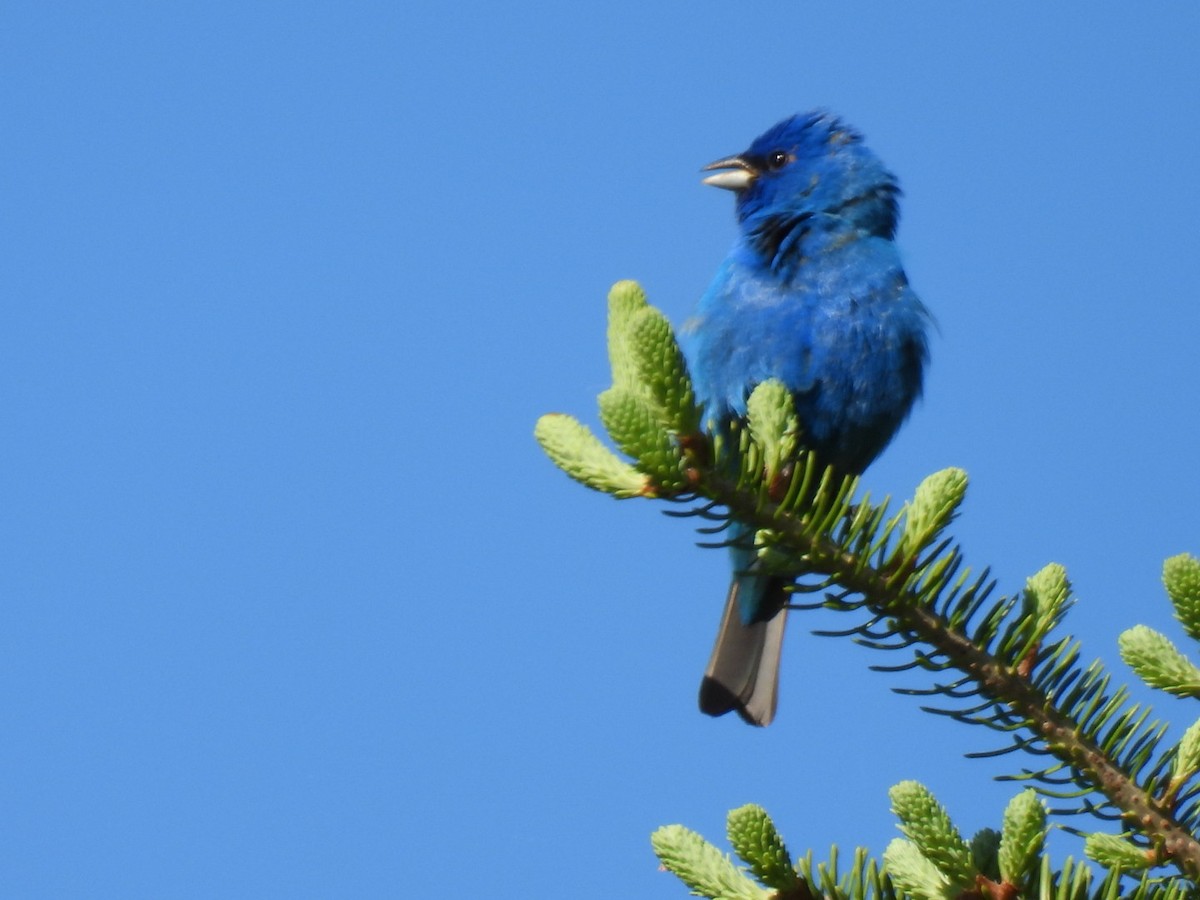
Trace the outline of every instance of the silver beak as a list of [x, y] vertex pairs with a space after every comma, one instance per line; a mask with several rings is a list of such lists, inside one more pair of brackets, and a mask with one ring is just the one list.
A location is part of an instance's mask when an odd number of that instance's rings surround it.
[[744, 159], [738, 156], [732, 156], [714, 162], [704, 166], [702, 171], [724, 170], [702, 179], [702, 183], [727, 190], [740, 191], [750, 186], [758, 175], [758, 171]]

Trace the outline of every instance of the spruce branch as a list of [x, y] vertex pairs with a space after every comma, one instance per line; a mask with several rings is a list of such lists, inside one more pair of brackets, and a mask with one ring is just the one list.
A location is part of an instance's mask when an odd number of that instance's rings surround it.
[[[659, 498], [676, 505], [673, 515], [701, 517], [712, 535], [734, 520], [756, 535], [760, 566], [795, 578], [797, 594], [821, 593], [821, 599], [796, 609], [822, 606], [855, 616], [855, 623], [840, 633], [876, 650], [909, 650], [907, 662], [874, 668], [886, 671], [924, 670], [938, 677], [931, 687], [899, 689], [902, 693], [938, 698], [942, 705], [922, 708], [964, 723], [983, 726], [1005, 737], [1005, 746], [975, 756], [1021, 752], [1041, 762], [1008, 777], [1024, 779], [1042, 795], [1074, 801], [1059, 813], [1087, 813], [1121, 822], [1144, 860], [1173, 865], [1194, 884], [1200, 883], [1200, 786], [1196, 779], [1199, 737], [1178, 748], [1161, 747], [1166, 729], [1096, 662], [1080, 665], [1080, 644], [1068, 636], [1054, 637], [1072, 603], [1066, 571], [1053, 563], [1032, 577], [1018, 595], [993, 597], [997, 585], [986, 569], [975, 575], [946, 529], [961, 507], [968, 481], [964, 472], [951, 468], [928, 477], [899, 513], [859, 492], [859, 481], [821, 467], [806, 450], [789, 393], [771, 381], [759, 386], [750, 399], [748, 427], [731, 426], [714, 435], [701, 432], [690, 379], [669, 325], [632, 282], [622, 282], [610, 293], [609, 344], [614, 386], [601, 401], [602, 418], [614, 441], [633, 461], [625, 464], [570, 417], [542, 417], [536, 436], [556, 464], [579, 481], [617, 496]], [[1200, 678], [1147, 629], [1136, 630], [1129, 641], [1144, 675], [1191, 693]], [[1186, 555], [1167, 561], [1164, 582], [1185, 630], [1200, 635], [1200, 562]], [[961, 890], [964, 868], [987, 850], [987, 838], [968, 847], [958, 838], [950, 860], [933, 862], [949, 890]], [[1016, 838], [1017, 844], [998, 846], [1001, 875], [1027, 870], [1030, 843]], [[919, 875], [925, 865], [900, 849], [899, 865]], [[1092, 842], [1116, 860], [1111, 840]], [[924, 890], [932, 897], [943, 889], [926, 877]], [[937, 816], [927, 808], [919, 817], [927, 823]]]
[[[978, 698], [981, 702], [965, 710], [925, 709], [1012, 734], [1012, 749], [1051, 754], [1064, 764], [1078, 795], [1097, 790], [1108, 801], [1100, 807], [1088, 801], [1082, 809], [1101, 814], [1110, 809], [1163, 846], [1166, 856], [1191, 878], [1200, 878], [1200, 844], [1192, 833], [1196, 817], [1189, 814], [1187, 824], [1156, 798], [1158, 789], [1164, 787], [1162, 756], [1141, 785], [1136, 776], [1150, 764], [1165, 727], [1148, 720], [1148, 710], [1129, 702], [1126, 688], [1109, 691], [1109, 678], [1096, 662], [1083, 671], [1076, 665], [1078, 645], [1064, 638], [1048, 649], [1036, 673], [1024, 673], [1022, 663], [1029, 648], [1027, 621], [1012, 617], [1016, 602], [1003, 600], [980, 618], [980, 599], [992, 586], [960, 572], [961, 557], [957, 547], [943, 545], [942, 552], [918, 560], [898, 553], [881, 566], [853, 548], [867, 543], [863, 537], [819, 529], [759, 494], [753, 495], [716, 473], [701, 477], [698, 492], [729, 509], [731, 518], [773, 530], [776, 550], [789, 546], [810, 572], [826, 575], [838, 588], [829, 607], [865, 610], [871, 618], [855, 630], [861, 635], [870, 632], [894, 641], [889, 647], [924, 645], [903, 669], [917, 667], [937, 672], [955, 668], [966, 677], [934, 692]], [[811, 507], [821, 525], [830, 517], [816, 495]], [[1055, 769], [1025, 774], [1045, 782]], [[883, 646], [877, 637], [859, 640], [870, 646]], [[973, 632], [967, 629], [975, 618], [981, 622]]]
[[[919, 900], [1016, 900], [1033, 897], [1058, 900], [1181, 900], [1193, 890], [1186, 880], [1155, 878], [1146, 869], [1155, 862], [1154, 854], [1113, 835], [1092, 835], [1086, 845], [1088, 856], [1110, 870], [1097, 883], [1091, 870], [1069, 858], [1055, 871], [1044, 851], [1047, 826], [1045, 809], [1032, 790], [1016, 795], [1004, 812], [1002, 831], [983, 829], [971, 843], [970, 856], [963, 856], [965, 845], [948, 813], [922, 784], [904, 781], [889, 792], [906, 838], [893, 839], [883, 854], [882, 865], [863, 848], [856, 849], [849, 869], [841, 871], [837, 847], [831, 848], [829, 860], [815, 865], [812, 851], [793, 863], [773, 821], [761, 806], [747, 805], [728, 813], [728, 838], [736, 853], [749, 865], [749, 872], [741, 871], [727, 854], [694, 832], [677, 824], [656, 830], [650, 841], [664, 868], [676, 874], [694, 894], [719, 900], [747, 900], [760, 897], [772, 900], [893, 900], [904, 896]], [[1120, 889], [1122, 875], [1141, 873], [1140, 881], [1122, 896]]]

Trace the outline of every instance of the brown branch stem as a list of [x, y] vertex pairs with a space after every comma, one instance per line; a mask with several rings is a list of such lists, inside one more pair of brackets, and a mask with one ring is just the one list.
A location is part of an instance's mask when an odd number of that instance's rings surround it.
[[1121, 812], [1129, 826], [1146, 835], [1192, 882], [1200, 882], [1200, 842], [1174, 816], [1172, 810], [1142, 789], [1118, 763], [1082, 733], [1082, 725], [1058, 707], [1030, 681], [1031, 665], [1009, 666], [972, 641], [970, 637], [933, 610], [911, 589], [898, 590], [897, 572], [879, 569], [821, 535], [814, 537], [803, 523], [793, 517], [772, 497], [755, 494], [710, 471], [701, 472], [698, 492], [728, 507], [736, 521], [772, 530], [790, 550], [807, 557], [806, 568], [813, 573], [832, 577], [839, 586], [863, 598], [865, 607], [874, 613], [901, 621], [905, 629], [946, 658], [949, 664], [973, 680], [984, 698], [1005, 706], [1023, 720], [1024, 726], [1058, 759], [1085, 775], [1093, 787]]

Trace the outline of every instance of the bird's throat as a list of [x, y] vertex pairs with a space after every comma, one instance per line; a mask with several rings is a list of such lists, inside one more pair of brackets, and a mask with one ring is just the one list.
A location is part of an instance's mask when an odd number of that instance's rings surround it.
[[790, 278], [796, 271], [810, 262], [838, 251], [868, 235], [843, 218], [826, 214], [803, 213], [798, 215], [781, 215], [766, 217], [747, 230], [748, 244], [764, 264], [780, 277]]

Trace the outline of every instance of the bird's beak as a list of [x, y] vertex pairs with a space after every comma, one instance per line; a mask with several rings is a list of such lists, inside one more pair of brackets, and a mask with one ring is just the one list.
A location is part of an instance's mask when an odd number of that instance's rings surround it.
[[738, 156], [733, 156], [710, 163], [701, 171], [724, 170], [703, 179], [702, 183], [727, 190], [740, 191], [748, 188], [759, 174], [758, 170], [743, 158]]

